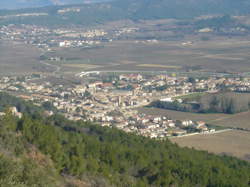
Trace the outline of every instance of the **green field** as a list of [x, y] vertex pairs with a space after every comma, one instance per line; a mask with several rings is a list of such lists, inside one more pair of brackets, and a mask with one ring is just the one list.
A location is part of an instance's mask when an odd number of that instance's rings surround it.
[[202, 92], [200, 93], [199, 91], [198, 93], [194, 93], [181, 96], [174, 97], [174, 99], [195, 99], [196, 98], [204, 95], [208, 93]]

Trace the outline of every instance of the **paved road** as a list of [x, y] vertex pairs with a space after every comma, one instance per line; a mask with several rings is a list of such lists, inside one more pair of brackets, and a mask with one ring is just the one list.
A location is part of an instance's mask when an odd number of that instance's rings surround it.
[[169, 137], [172, 138], [180, 138], [189, 136], [200, 135], [210, 135], [215, 134], [222, 133], [234, 130], [232, 129], [226, 129], [222, 130], [219, 130], [214, 132], [206, 133], [194, 133], [188, 134], [181, 136]]

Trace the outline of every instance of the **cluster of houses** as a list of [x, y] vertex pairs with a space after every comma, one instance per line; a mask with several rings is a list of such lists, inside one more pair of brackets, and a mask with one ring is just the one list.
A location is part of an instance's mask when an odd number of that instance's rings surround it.
[[[103, 76], [111, 77], [108, 75], [104, 75], [101, 73], [93, 76], [89, 75], [81, 78], [82, 82], [68, 85], [64, 84], [54, 83], [42, 76], [37, 75], [33, 75], [22, 77], [2, 77], [0, 80], [0, 90], [14, 93], [20, 97], [27, 100], [31, 100], [38, 105], [43, 105], [43, 103], [48, 102], [60, 112], [70, 119], [75, 120], [85, 120], [97, 122], [104, 126], [116, 127], [128, 132], [133, 132], [145, 136], [156, 138], [163, 138], [167, 136], [177, 136], [184, 135], [195, 132], [204, 133], [213, 132], [213, 129], [209, 129], [205, 123], [201, 121], [182, 120], [172, 119], [168, 116], [154, 116], [143, 114], [136, 109], [145, 106], [156, 100], [167, 98], [170, 100], [174, 97], [202, 90], [208, 92], [215, 92], [226, 87], [235, 91], [244, 88], [250, 88], [250, 79], [212, 77], [205, 79], [191, 79], [183, 76], [181, 77], [170, 76], [162, 74], [158, 75], [144, 75], [136, 73], [132, 74], [120, 74], [114, 75], [108, 82]], [[47, 115], [51, 115], [54, 113], [48, 109]], [[20, 117], [19, 113], [13, 109], [13, 112]]]
[[[12, 107], [8, 108], [8, 111], [14, 116], [20, 119], [21, 119], [23, 115], [21, 112], [20, 113], [16, 107]], [[6, 112], [4, 111], [2, 112], [0, 112], [0, 117], [3, 116], [7, 115], [6, 114]]]
[[121, 129], [122, 129], [127, 132], [134, 132], [140, 135], [145, 136], [152, 138], [162, 138], [174, 136], [181, 136], [192, 133], [210, 133], [215, 131], [215, 129], [208, 128], [205, 122], [201, 121], [199, 121], [195, 122], [191, 120], [173, 120], [166, 116], [154, 116], [142, 114], [136, 114], [133, 116], [129, 116], [131, 117], [126, 120], [126, 123], [121, 123], [116, 126]]
[[[68, 28], [56, 28], [54, 29], [46, 27], [35, 25], [17, 25], [11, 24], [4, 26], [0, 26], [0, 38], [14, 41], [27, 44], [30, 44], [46, 51], [52, 51], [62, 47], [64, 48], [77, 47], [83, 47], [98, 46], [102, 44], [107, 42], [111, 42], [121, 36], [121, 35], [131, 33], [136, 31], [136, 28], [129, 28], [125, 27], [119, 28], [112, 28], [108, 30], [100, 29], [99, 28], [93, 29], [89, 29], [76, 27]], [[60, 14], [63, 14], [70, 11], [81, 11], [76, 8], [66, 8], [61, 10], [58, 10]]]
[[71, 12], [79, 12], [82, 10], [80, 8], [74, 7], [69, 7], [71, 8], [66, 8], [60, 9], [56, 12], [59, 14], [63, 14]]

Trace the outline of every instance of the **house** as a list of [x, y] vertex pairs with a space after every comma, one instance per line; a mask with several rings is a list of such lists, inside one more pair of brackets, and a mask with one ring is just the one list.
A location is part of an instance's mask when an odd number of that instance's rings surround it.
[[186, 127], [192, 125], [193, 123], [193, 121], [189, 120], [178, 120], [177, 123], [178, 125]]
[[19, 118], [22, 118], [22, 113], [18, 112], [18, 111], [16, 107], [10, 107], [9, 109], [11, 113], [15, 116]]
[[166, 97], [168, 98], [160, 99], [160, 101], [165, 102], [174, 102], [174, 100], [170, 97]]
[[211, 28], [206, 27], [206, 28], [199, 29], [198, 32], [201, 33], [206, 33], [213, 32], [213, 29]]
[[158, 123], [162, 120], [161, 117], [154, 117], [153, 120], [154, 123]]
[[196, 122], [197, 126], [198, 127], [206, 125], [207, 124], [203, 121], [198, 121]]
[[120, 75], [119, 78], [120, 80], [133, 81], [138, 81], [142, 80], [143, 76], [142, 78], [142, 75], [138, 74], [127, 74], [129, 75], [125, 74], [127, 75], [124, 74], [122, 75]]
[[174, 127], [176, 126], [175, 123], [171, 122], [167, 124], [169, 125], [168, 126], [173, 128]]
[[110, 123], [104, 122], [106, 123], [102, 123], [101, 126], [106, 127], [110, 127], [112, 125]]

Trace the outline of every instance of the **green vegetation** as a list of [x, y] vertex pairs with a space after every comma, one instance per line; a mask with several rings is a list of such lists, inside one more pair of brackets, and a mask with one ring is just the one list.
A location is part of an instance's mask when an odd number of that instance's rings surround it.
[[45, 102], [43, 102], [42, 105], [41, 105], [44, 110], [56, 112], [57, 110], [53, 105], [51, 102], [47, 101]]
[[208, 113], [213, 113], [217, 112], [220, 113], [224, 113], [233, 114], [242, 112], [247, 111], [250, 109], [250, 95], [246, 94], [242, 94], [232, 93], [228, 92], [230, 93], [225, 93], [213, 94], [202, 97], [201, 97], [200, 101], [201, 105], [201, 112]]
[[7, 112], [7, 115], [0, 119], [0, 186], [3, 187], [7, 186], [10, 187], [28, 187], [33, 186], [42, 187], [46, 186], [51, 187], [61, 186], [65, 183], [56, 170], [53, 163], [49, 157], [42, 154], [32, 145], [25, 141], [24, 137], [16, 131], [18, 120], [14, 118], [11, 114]]
[[176, 100], [173, 102], [168, 102], [158, 101], [152, 102], [150, 106], [160, 108], [181, 111], [185, 112], [206, 113], [219, 113], [234, 114], [247, 111], [250, 109], [250, 95], [246, 94], [241, 94], [237, 93], [227, 92], [227, 93], [205, 94], [197, 94], [180, 97], [176, 98], [177, 99], [183, 99], [182, 103]]
[[[23, 112], [28, 113], [32, 115], [36, 113], [36, 114], [41, 113], [44, 109], [37, 106], [35, 106], [30, 102], [26, 102], [23, 100], [16, 97], [10, 95], [6, 93], [0, 92], [0, 112], [2, 112], [7, 108], [11, 106], [15, 106], [19, 112]], [[47, 108], [46, 104], [45, 103], [45, 108]]]
[[214, 29], [218, 29], [222, 27], [229, 26], [234, 26], [236, 25], [237, 27], [237, 23], [236, 20], [229, 16], [230, 15], [226, 15], [224, 16], [220, 16], [207, 19], [202, 19], [195, 22], [195, 26], [200, 29], [202, 28], [209, 27]]
[[181, 99], [185, 101], [192, 100], [199, 98], [207, 93], [201, 92], [196, 92], [198, 93], [194, 93], [186, 95], [174, 97], [174, 99]]
[[[34, 115], [24, 114], [23, 119], [17, 119], [7, 112], [5, 116], [0, 119], [0, 129], [1, 147], [5, 146], [5, 149], [0, 149], [1, 155], [7, 155], [4, 157], [0, 157], [0, 165], [8, 165], [11, 167], [0, 167], [4, 171], [0, 173], [0, 182], [6, 180], [13, 180], [11, 182], [17, 183], [25, 181], [25, 186], [54, 186], [62, 182], [59, 174], [65, 176], [73, 176], [83, 181], [94, 181], [97, 186], [148, 186], [241, 186], [250, 186], [250, 164], [246, 162], [230, 157], [225, 156], [221, 157], [202, 151], [198, 151], [186, 148], [181, 148], [167, 140], [163, 141], [159, 141], [126, 133], [116, 129], [104, 128], [94, 124], [79, 121], [77, 122], [70, 121], [61, 116], [57, 115], [48, 118], [44, 118], [39, 115]], [[39, 167], [33, 167], [34, 170], [29, 170], [30, 162], [27, 173], [23, 170], [16, 172], [17, 168], [12, 166], [16, 159], [7, 156], [9, 153], [4, 150], [12, 150], [14, 156], [18, 158], [20, 167], [25, 167], [25, 160], [23, 150], [29, 150], [25, 147], [33, 147], [52, 162], [48, 167], [43, 167], [38, 158], [33, 161], [38, 163]], [[11, 177], [12, 174], [19, 176], [17, 177]], [[10, 140], [6, 138], [11, 138], [10, 134], [14, 137]], [[38, 179], [37, 175], [42, 175]], [[46, 170], [47, 174], [42, 173]]]

